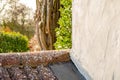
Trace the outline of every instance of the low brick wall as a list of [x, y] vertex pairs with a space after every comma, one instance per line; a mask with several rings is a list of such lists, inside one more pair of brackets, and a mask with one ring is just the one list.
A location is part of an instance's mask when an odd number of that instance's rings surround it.
[[64, 62], [69, 61], [70, 59], [69, 54], [70, 50], [51, 50], [47, 51], [33, 52], [18, 53], [1, 53], [0, 56], [0, 66], [10, 67], [11, 66], [21, 66], [28, 65], [33, 67], [43, 64], [43, 65], [47, 65], [51, 63]]

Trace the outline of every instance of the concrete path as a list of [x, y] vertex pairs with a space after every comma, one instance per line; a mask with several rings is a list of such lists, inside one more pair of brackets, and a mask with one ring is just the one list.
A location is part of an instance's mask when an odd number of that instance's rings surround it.
[[49, 66], [55, 75], [58, 79], [59, 80], [86, 80], [80, 73], [72, 62], [71, 60], [70, 62], [66, 62], [62, 63], [64, 62], [55, 64], [52, 65], [49, 65]]

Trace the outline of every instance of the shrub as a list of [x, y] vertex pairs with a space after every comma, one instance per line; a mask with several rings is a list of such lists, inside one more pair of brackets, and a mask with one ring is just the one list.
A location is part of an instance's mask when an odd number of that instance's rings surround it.
[[72, 28], [71, 30], [72, 23], [71, 25], [72, 21], [71, 18], [72, 20], [72, 12], [71, 8], [72, 4], [72, 0], [60, 0], [61, 7], [60, 8], [60, 18], [58, 22], [58, 23], [60, 26], [58, 29], [57, 27], [55, 31], [56, 31], [57, 42], [56, 40], [56, 43], [54, 45], [56, 49], [64, 49], [71, 48], [72, 44], [71, 38]]
[[28, 50], [28, 38], [27, 37], [22, 35], [22, 34], [14, 32], [0, 32], [0, 53], [11, 52], [23, 52]]
[[30, 40], [34, 34], [35, 30], [34, 23], [29, 24], [25, 24], [24, 26], [17, 22], [11, 21], [3, 21], [2, 25], [1, 23], [2, 31], [8, 32], [12, 32], [10, 31], [15, 32], [19, 32], [21, 34], [26, 35]]

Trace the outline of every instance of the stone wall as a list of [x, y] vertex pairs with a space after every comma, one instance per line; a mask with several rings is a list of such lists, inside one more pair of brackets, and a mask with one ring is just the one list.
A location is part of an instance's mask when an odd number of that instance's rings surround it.
[[120, 0], [73, 0], [73, 17], [72, 28], [73, 26], [72, 33], [72, 38], [73, 44], [72, 48], [71, 57], [74, 63], [75, 63], [79, 70], [87, 79], [88, 80], [120, 80]]
[[70, 61], [69, 52], [71, 50], [47, 50], [49, 51], [45, 50], [47, 51], [32, 52], [17, 53], [1, 53], [0, 56], [0, 66], [8, 67], [15, 66], [22, 66], [29, 65], [27, 66], [35, 67], [39, 65], [44, 65], [44, 66], [55, 63], [60, 62], [66, 62]]

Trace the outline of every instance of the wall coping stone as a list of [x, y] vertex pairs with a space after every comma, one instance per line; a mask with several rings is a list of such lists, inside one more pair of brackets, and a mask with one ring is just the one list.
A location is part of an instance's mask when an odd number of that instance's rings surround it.
[[15, 66], [23, 66], [27, 65], [30, 66], [35, 67], [42, 64], [42, 65], [46, 65], [59, 62], [66, 62], [70, 60], [70, 55], [69, 57], [70, 50], [45, 50], [47, 51], [32, 52], [27, 52], [17, 53], [19, 52], [13, 53], [0, 53], [0, 66], [8, 67]]

